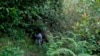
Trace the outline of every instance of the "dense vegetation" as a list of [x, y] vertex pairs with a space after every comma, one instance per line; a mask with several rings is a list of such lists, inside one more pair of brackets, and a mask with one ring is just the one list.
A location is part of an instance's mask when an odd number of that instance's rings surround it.
[[[0, 56], [39, 56], [91, 56], [93, 55], [100, 56], [100, 0], [0, 0]], [[47, 43], [43, 43], [43, 44], [39, 49], [38, 46], [32, 38], [32, 34], [34, 34], [37, 30], [37, 28], [39, 28], [43, 30], [45, 35], [49, 42]]]

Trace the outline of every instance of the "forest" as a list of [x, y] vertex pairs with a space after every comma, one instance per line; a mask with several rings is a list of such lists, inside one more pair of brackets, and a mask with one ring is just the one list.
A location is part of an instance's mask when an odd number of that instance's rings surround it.
[[0, 56], [100, 56], [100, 0], [0, 0]]

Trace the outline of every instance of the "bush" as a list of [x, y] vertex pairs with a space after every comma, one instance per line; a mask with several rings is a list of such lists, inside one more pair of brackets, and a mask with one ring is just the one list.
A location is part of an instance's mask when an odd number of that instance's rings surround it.
[[[79, 41], [75, 40], [76, 37], [75, 36], [71, 38], [70, 38], [67, 36], [61, 34], [57, 36], [61, 37], [59, 38], [61, 39], [57, 38], [59, 39], [55, 41], [55, 38], [52, 36], [53, 39], [51, 43], [49, 43], [49, 46], [48, 46], [46, 55], [49, 56], [76, 56], [80, 54], [87, 54], [88, 55], [92, 53], [90, 53], [88, 48], [84, 48], [87, 46], [88, 42], [84, 41]], [[75, 35], [77, 34], [72, 33]]]
[[14, 47], [6, 46], [7, 47], [3, 47], [0, 52], [0, 56], [24, 56], [24, 51], [22, 50], [18, 47]]
[[100, 44], [98, 43], [100, 40], [100, 33], [99, 35], [100, 31], [100, 22], [99, 18], [93, 18], [88, 16], [84, 10], [83, 16], [82, 14], [82, 19], [79, 20], [81, 21], [76, 22], [74, 26], [72, 26], [73, 28], [74, 33], [80, 35], [76, 38], [80, 41], [84, 41], [88, 42], [88, 44], [84, 46], [86, 47], [89, 52], [90, 50], [90, 54], [92, 50], [99, 50], [99, 48], [98, 48]]

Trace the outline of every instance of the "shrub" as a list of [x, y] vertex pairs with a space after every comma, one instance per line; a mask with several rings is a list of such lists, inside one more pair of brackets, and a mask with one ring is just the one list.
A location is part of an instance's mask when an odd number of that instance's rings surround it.
[[[76, 56], [80, 54], [90, 54], [88, 50], [90, 49], [84, 48], [87, 46], [88, 42], [84, 41], [78, 41], [74, 40], [75, 38], [76, 37], [69, 38], [68, 36], [60, 34], [61, 35], [57, 35], [62, 38], [59, 39], [58, 37], [58, 40], [54, 41], [56, 39], [52, 36], [53, 41], [49, 43], [49, 45], [47, 49], [47, 54], [46, 52], [47, 56]], [[74, 32], [73, 34], [75, 35]]]
[[22, 50], [18, 47], [14, 47], [6, 46], [7, 47], [3, 47], [0, 52], [0, 56], [24, 56], [24, 51]]
[[82, 20], [81, 18], [80, 21], [76, 22], [74, 26], [72, 26], [73, 28], [74, 33], [78, 34], [80, 35], [76, 38], [80, 40], [78, 41], [82, 40], [80, 41], [86, 41], [88, 44], [84, 46], [86, 47], [89, 52], [90, 50], [90, 54], [92, 50], [99, 50], [98, 46], [99, 47], [98, 41], [99, 43], [100, 37], [100, 33], [99, 35], [100, 31], [100, 22], [99, 18], [95, 18], [89, 17], [85, 11], [84, 12], [82, 16]]

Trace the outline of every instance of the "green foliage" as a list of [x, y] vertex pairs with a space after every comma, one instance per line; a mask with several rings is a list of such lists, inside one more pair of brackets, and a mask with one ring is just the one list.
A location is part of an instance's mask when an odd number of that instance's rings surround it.
[[68, 55], [69, 56], [69, 54], [73, 56], [77, 56], [70, 50], [65, 48], [61, 48], [53, 52], [50, 56], [59, 56], [59, 55], [63, 56], [67, 56]]
[[0, 52], [0, 56], [24, 56], [24, 51], [22, 50], [18, 47], [14, 47], [6, 46], [7, 47], [3, 47]]
[[[81, 54], [85, 55], [86, 53], [87, 55], [91, 54], [90, 51], [91, 53], [90, 49], [85, 48], [88, 44], [88, 42], [84, 41], [78, 41], [73, 39], [77, 38], [75, 36], [71, 38], [70, 38], [67, 36], [61, 34], [56, 36], [60, 36], [62, 38], [60, 39], [55, 41], [52, 41], [49, 45], [47, 52], [47, 56], [76, 56]], [[77, 35], [75, 34], [73, 33], [73, 35]], [[55, 38], [53, 39], [55, 40]]]
[[[4, 1], [0, 1], [0, 33], [2, 34], [15, 35], [11, 33], [14, 33], [12, 32], [16, 30], [21, 31], [18, 29], [22, 29], [21, 32], [22, 30], [24, 35], [25, 32], [28, 32], [28, 34], [32, 33], [33, 30], [35, 26], [33, 24], [35, 24], [35, 22], [33, 23], [33, 21], [40, 19], [41, 19], [41, 18], [38, 11], [39, 11], [39, 10], [38, 6], [42, 6], [42, 2], [44, 2], [39, 0], [38, 1], [38, 2], [34, 0], [29, 0], [31, 1], [25, 0], [27, 1], [21, 0], [22, 1], [18, 0], [12, 0], [14, 1], [8, 0], [10, 1], [2, 0]], [[36, 26], [39, 27], [44, 27], [42, 26]], [[46, 0], [44, 0], [45, 3]]]
[[[31, 37], [33, 33], [35, 33], [37, 28], [39, 28], [43, 30], [47, 29], [49, 29], [45, 31], [50, 31], [49, 33], [45, 33], [47, 36], [50, 43], [49, 44], [45, 43], [43, 45], [41, 51], [39, 51], [39, 54], [42, 56], [44, 55], [49, 56], [89, 56], [91, 55], [88, 55], [92, 53], [92, 50], [100, 50], [100, 12], [100, 0], [0, 0], [0, 47], [1, 51], [0, 52], [0, 56], [18, 56], [20, 53], [20, 56], [23, 56], [23, 50], [22, 50], [18, 47], [12, 47], [7, 45], [11, 45], [20, 46], [34, 52], [38, 50], [37, 45], [33, 45]], [[70, 32], [65, 33], [66, 31], [67, 30]], [[7, 46], [8, 47], [3, 47], [3, 46]], [[46, 51], [46, 55], [45, 53]], [[75, 26], [72, 26], [73, 25]], [[5, 36], [7, 37], [4, 37]]]
[[80, 54], [77, 56], [90, 56], [92, 55], [86, 54]]
[[91, 52], [92, 54], [91, 50], [99, 50], [98, 46], [99, 47], [100, 47], [98, 41], [99, 43], [100, 37], [100, 33], [99, 35], [100, 31], [100, 25], [99, 27], [100, 23], [100, 21], [97, 17], [97, 19], [89, 17], [89, 15], [88, 17], [85, 11], [82, 16], [82, 20], [81, 18], [80, 21], [79, 21], [73, 26], [72, 26], [75, 33], [80, 35], [79, 36], [77, 39], [79, 39], [80, 42], [80, 40], [83, 41], [85, 40], [87, 43], [85, 46], [90, 54]]
[[100, 29], [99, 31], [100, 25], [99, 27], [100, 23], [99, 24], [100, 20], [99, 19], [91, 18], [87, 17], [86, 13], [84, 11], [83, 18], [73, 26], [73, 28], [75, 32], [76, 33], [81, 35], [82, 37], [83, 35], [83, 39], [84, 38], [97, 39], [95, 38], [99, 39], [100, 38], [99, 35]]

